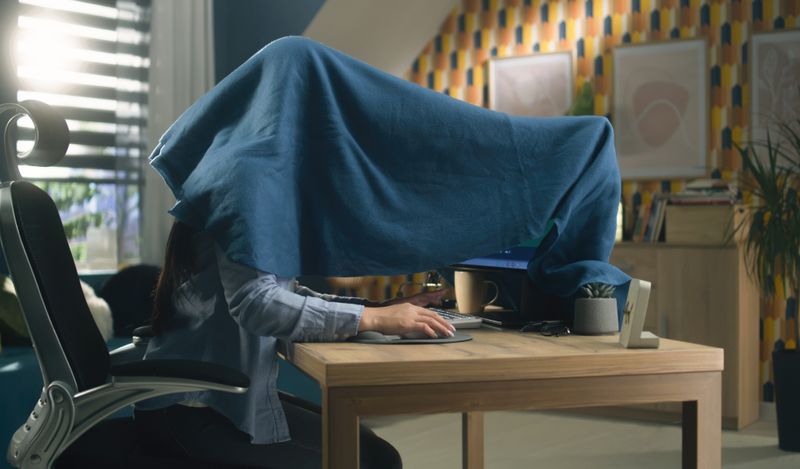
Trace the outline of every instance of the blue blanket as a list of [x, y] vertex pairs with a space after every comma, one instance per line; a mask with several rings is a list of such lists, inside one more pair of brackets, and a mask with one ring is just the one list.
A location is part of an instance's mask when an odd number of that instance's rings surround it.
[[266, 46], [194, 104], [166, 132], [151, 156], [151, 164], [163, 177], [178, 201], [171, 213], [178, 219], [210, 232], [232, 260], [282, 276], [309, 274], [345, 276], [418, 272], [490, 253], [536, 238], [542, 239], [528, 272], [543, 291], [566, 297], [591, 280], [618, 285], [630, 279], [607, 262], [614, 241], [620, 184], [610, 123], [602, 117], [537, 118], [514, 117], [468, 104], [392, 76], [309, 39], [285, 37]]

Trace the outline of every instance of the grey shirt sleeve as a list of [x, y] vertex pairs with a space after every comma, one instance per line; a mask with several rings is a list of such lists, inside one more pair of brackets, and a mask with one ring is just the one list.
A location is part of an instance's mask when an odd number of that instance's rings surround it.
[[230, 260], [219, 247], [215, 246], [216, 255], [219, 272], [230, 314], [239, 325], [256, 335], [273, 336], [289, 341], [328, 341], [343, 340], [356, 334], [364, 305], [332, 301], [314, 296], [305, 296], [281, 287], [274, 274], [262, 272]]
[[351, 297], [320, 293], [313, 290], [300, 284], [296, 281], [294, 281], [294, 289], [295, 293], [305, 296], [310, 296], [322, 299], [326, 301], [346, 303], [357, 304], [368, 306], [380, 306], [379, 302], [372, 301], [365, 298], [357, 297]]

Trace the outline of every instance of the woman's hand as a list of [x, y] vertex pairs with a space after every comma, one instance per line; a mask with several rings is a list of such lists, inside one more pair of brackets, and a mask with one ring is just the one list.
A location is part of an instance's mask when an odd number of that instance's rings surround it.
[[452, 336], [455, 328], [444, 319], [433, 311], [408, 303], [403, 303], [380, 307], [365, 307], [358, 327], [358, 331], [372, 330], [387, 334], [394, 334], [401, 335], [416, 332], [421, 332], [432, 338]]

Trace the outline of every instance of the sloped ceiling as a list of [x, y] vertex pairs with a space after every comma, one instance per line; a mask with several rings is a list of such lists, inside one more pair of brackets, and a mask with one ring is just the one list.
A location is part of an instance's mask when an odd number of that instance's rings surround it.
[[305, 30], [303, 35], [335, 48], [396, 76], [402, 76], [408, 69], [429, 40], [436, 35], [442, 23], [457, 4], [457, 0], [327, 0]]
[[217, 83], [266, 44], [281, 37], [291, 35], [301, 35], [326, 0], [215, 0], [213, 13], [214, 23], [215, 71]]

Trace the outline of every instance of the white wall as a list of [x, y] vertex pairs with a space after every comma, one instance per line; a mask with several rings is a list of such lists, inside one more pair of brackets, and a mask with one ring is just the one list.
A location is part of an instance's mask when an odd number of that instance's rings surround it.
[[435, 36], [444, 20], [459, 0], [327, 0], [305, 31], [304, 35], [348, 54], [396, 76], [402, 76], [409, 68], [431, 37]]
[[[214, 85], [213, 37], [212, 6], [211, 0], [173, 0], [168, 2], [158, 1], [153, 3], [150, 53], [151, 57], [149, 104], [149, 127], [148, 131], [149, 149], [154, 149], [160, 137], [180, 114]], [[145, 182], [143, 198], [141, 262], [161, 266], [164, 256], [164, 250], [173, 218], [166, 211], [174, 205], [175, 199], [159, 175], [145, 162]]]

